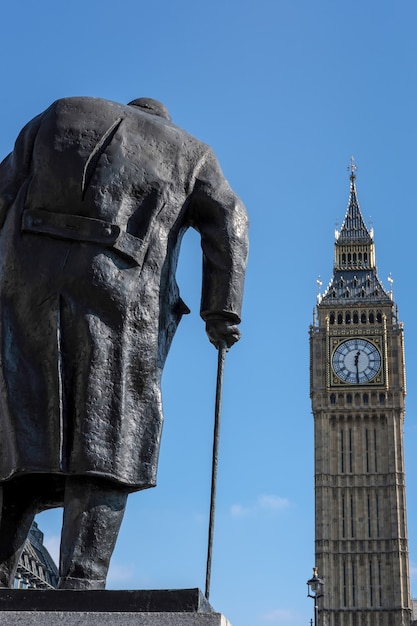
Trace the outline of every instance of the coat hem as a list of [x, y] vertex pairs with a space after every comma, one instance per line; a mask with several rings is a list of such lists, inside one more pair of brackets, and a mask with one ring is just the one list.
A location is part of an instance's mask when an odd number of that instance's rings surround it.
[[113, 483], [117, 486], [126, 489], [131, 492], [143, 490], [156, 487], [156, 481], [147, 481], [135, 482], [124, 480], [109, 473], [94, 471], [87, 471], [67, 472], [56, 470], [49, 471], [43, 470], [26, 469], [15, 471], [7, 476], [0, 476], [0, 487], [10, 483], [17, 479], [22, 480], [31, 476], [39, 476], [43, 475], [62, 483], [68, 477], [77, 477], [96, 478], [108, 482]]

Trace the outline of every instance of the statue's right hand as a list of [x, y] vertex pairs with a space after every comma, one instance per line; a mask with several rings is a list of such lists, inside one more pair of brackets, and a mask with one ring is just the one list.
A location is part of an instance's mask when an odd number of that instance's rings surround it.
[[211, 318], [206, 321], [206, 332], [211, 343], [218, 348], [224, 345], [229, 348], [241, 338], [241, 334], [236, 324], [235, 324], [229, 320], [222, 318]]

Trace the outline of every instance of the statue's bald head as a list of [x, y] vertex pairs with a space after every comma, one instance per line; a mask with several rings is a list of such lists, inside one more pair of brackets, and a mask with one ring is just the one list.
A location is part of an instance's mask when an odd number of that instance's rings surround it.
[[135, 99], [128, 103], [129, 106], [134, 106], [138, 107], [151, 114], [160, 116], [170, 121], [171, 121], [171, 118], [167, 108], [160, 102], [154, 99], [150, 98], [139, 98]]

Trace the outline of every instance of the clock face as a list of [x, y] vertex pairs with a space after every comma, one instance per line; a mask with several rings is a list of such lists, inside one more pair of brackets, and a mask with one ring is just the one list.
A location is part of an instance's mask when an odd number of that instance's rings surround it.
[[372, 380], [377, 375], [381, 368], [381, 356], [379, 351], [374, 344], [364, 339], [358, 338], [354, 338], [343, 342], [338, 346], [333, 354], [332, 361], [333, 370], [342, 381], [352, 384], [362, 384]]

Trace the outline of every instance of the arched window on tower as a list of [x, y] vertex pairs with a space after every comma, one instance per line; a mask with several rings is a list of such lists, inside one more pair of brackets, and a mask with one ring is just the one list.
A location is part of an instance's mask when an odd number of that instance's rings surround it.
[[345, 318], [345, 322], [346, 324], [350, 324], [351, 322], [351, 314], [348, 312], [346, 312]]
[[337, 318], [337, 322], [339, 325], [343, 323], [343, 317], [341, 313], [339, 313]]
[[361, 314], [361, 322], [362, 324], [366, 324], [367, 320], [366, 314], [367, 313], [363, 312]]
[[358, 324], [359, 323], [359, 319], [358, 314], [356, 311], [353, 315], [353, 322], [354, 324]]
[[335, 316], [334, 312], [331, 312], [330, 315], [330, 325], [334, 325], [335, 321]]
[[374, 318], [374, 314], [372, 311], [369, 315], [369, 323], [373, 324], [375, 320]]
[[382, 323], [382, 316], [381, 312], [377, 312], [376, 318], [378, 323]]

